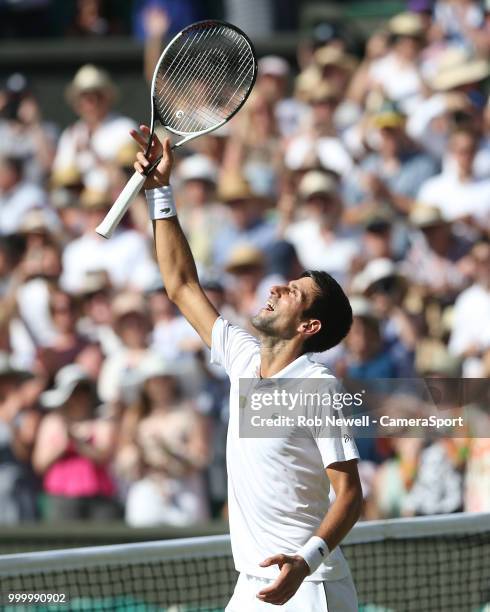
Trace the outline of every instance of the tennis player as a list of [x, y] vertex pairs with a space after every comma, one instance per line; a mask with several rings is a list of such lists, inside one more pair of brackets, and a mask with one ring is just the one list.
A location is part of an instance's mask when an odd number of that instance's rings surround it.
[[[240, 378], [333, 378], [327, 369], [313, 360], [312, 353], [325, 350], [339, 343], [349, 331], [353, 315], [347, 297], [334, 279], [324, 272], [308, 272], [288, 285], [271, 287], [269, 300], [252, 320], [260, 340], [220, 317], [200, 286], [192, 253], [179, 224], [169, 182], [173, 160], [168, 138], [163, 144], [155, 137], [146, 159], [144, 153], [150, 129], [141, 125], [141, 132], [132, 131], [132, 135], [143, 151], [138, 153], [135, 168], [140, 173], [163, 151], [163, 159], [145, 182], [150, 217], [153, 221], [157, 258], [168, 295], [210, 348], [212, 362], [223, 366], [231, 379], [230, 414], [227, 443], [228, 501], [231, 540], [234, 560], [239, 577], [226, 612], [249, 612], [270, 609], [272, 603], [289, 612], [353, 612], [358, 610], [355, 588], [346, 562], [338, 545], [359, 518], [362, 496], [357, 466], [358, 452], [350, 437], [296, 437], [292, 434], [283, 438], [240, 438], [238, 425], [239, 403], [238, 383]], [[331, 484], [337, 498], [329, 508], [328, 496]]]

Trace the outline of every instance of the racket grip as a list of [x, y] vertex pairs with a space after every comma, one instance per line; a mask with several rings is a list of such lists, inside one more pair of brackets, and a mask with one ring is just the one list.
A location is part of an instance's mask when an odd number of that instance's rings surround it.
[[122, 191], [100, 224], [95, 231], [101, 236], [105, 238], [110, 238], [120, 222], [132, 202], [136, 197], [140, 191], [147, 177], [137, 172], [135, 172]]

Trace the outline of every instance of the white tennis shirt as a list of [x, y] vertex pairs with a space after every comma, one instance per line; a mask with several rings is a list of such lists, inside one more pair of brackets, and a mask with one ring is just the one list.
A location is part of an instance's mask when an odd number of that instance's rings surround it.
[[[274, 578], [279, 574], [278, 566], [262, 568], [258, 564], [270, 556], [278, 553], [293, 554], [315, 533], [328, 509], [330, 483], [324, 469], [333, 463], [360, 458], [354, 441], [330, 437], [299, 437], [294, 435], [294, 429], [283, 438], [244, 438], [239, 436], [239, 379], [260, 377], [260, 349], [258, 341], [248, 333], [219, 317], [212, 329], [211, 363], [222, 365], [230, 378], [230, 416], [227, 441], [228, 505], [232, 551], [237, 571], [259, 577]], [[277, 373], [273, 378], [334, 378], [328, 369], [312, 360], [311, 355], [306, 353]], [[305, 580], [335, 580], [344, 578], [350, 572], [341, 550], [338, 546], [314, 573]]]

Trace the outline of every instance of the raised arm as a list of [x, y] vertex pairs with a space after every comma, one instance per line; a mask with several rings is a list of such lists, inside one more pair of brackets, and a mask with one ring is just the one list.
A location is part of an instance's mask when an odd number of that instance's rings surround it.
[[[219, 314], [208, 299], [200, 285], [194, 260], [189, 245], [176, 216], [170, 216], [163, 219], [153, 220], [154, 235], [157, 258], [166, 291], [171, 301], [175, 303], [183, 315], [196, 330], [207, 346], [211, 345], [211, 334], [214, 323]], [[141, 173], [163, 152], [163, 157], [161, 161], [145, 182], [145, 190], [153, 190], [168, 187], [173, 161], [169, 138], [165, 139], [163, 145], [155, 135], [147, 159], [144, 155], [146, 144], [150, 131], [147, 126], [141, 126], [141, 134], [134, 130], [130, 133], [142, 149], [137, 155], [137, 160], [134, 166], [136, 170]], [[155, 195], [159, 198], [159, 191], [149, 195], [150, 199]], [[164, 194], [168, 198], [170, 194]], [[166, 206], [161, 210], [169, 208]]]

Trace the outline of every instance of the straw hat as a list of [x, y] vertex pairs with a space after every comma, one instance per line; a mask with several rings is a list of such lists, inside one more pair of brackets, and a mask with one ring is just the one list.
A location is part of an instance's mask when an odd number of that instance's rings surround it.
[[302, 100], [306, 100], [308, 97], [322, 81], [320, 72], [317, 66], [309, 66], [298, 75], [295, 80], [295, 96]]
[[108, 72], [92, 64], [86, 64], [77, 71], [71, 83], [66, 89], [66, 96], [69, 103], [73, 104], [81, 93], [97, 90], [102, 91], [113, 101], [117, 94], [117, 89]]
[[115, 319], [119, 319], [126, 315], [135, 313], [136, 314], [147, 315], [147, 310], [144, 298], [141, 294], [132, 292], [125, 292], [117, 295], [113, 301], [112, 308]]
[[389, 32], [397, 36], [418, 37], [422, 36], [424, 32], [424, 24], [422, 19], [419, 14], [412, 12], [405, 12], [394, 16], [394, 17], [389, 20], [388, 25]]
[[136, 159], [136, 154], [138, 153], [139, 149], [138, 145], [134, 142], [126, 142], [123, 146], [119, 148], [116, 154], [115, 161], [119, 167], [124, 168], [132, 167]]
[[435, 75], [429, 80], [429, 84], [435, 91], [446, 91], [460, 86], [478, 82], [488, 77], [490, 73], [490, 65], [488, 59], [480, 57], [472, 56], [460, 48], [450, 48], [441, 55]]
[[64, 166], [59, 168], [55, 168], [52, 173], [50, 179], [50, 183], [53, 188], [63, 187], [67, 188], [80, 186], [83, 182], [82, 175], [76, 166]]
[[355, 69], [358, 63], [355, 57], [344, 52], [337, 47], [325, 46], [320, 48], [315, 52], [314, 57], [315, 60], [320, 67], [335, 66], [343, 69], [349, 72], [353, 72]]
[[49, 215], [45, 209], [35, 208], [26, 213], [20, 227], [20, 233], [24, 234], [35, 233], [50, 233], [51, 230], [52, 218], [50, 219]]
[[313, 170], [306, 173], [302, 178], [298, 186], [298, 190], [299, 196], [303, 199], [307, 199], [315, 194], [335, 194], [337, 191], [337, 183], [331, 175], [317, 170]]
[[249, 200], [256, 199], [259, 197], [252, 189], [249, 183], [243, 175], [239, 174], [225, 174], [220, 182], [218, 192], [219, 200], [225, 203], [231, 203], [240, 200]]
[[324, 81], [320, 81], [319, 83], [308, 92], [307, 91], [306, 98], [307, 102], [311, 103], [320, 102], [331, 100], [339, 101], [342, 98], [340, 90], [330, 82]]
[[96, 210], [109, 208], [112, 204], [110, 194], [106, 191], [100, 191], [100, 190], [88, 187], [83, 190], [80, 196], [80, 203], [83, 208], [87, 210]]
[[411, 211], [409, 217], [410, 223], [416, 227], [421, 228], [440, 225], [447, 223], [442, 214], [441, 210], [437, 207], [419, 203], [418, 202]]
[[232, 273], [240, 268], [251, 266], [258, 267], [263, 267], [265, 264], [265, 258], [263, 252], [255, 246], [248, 244], [243, 244], [237, 246], [233, 249], [227, 262], [225, 268], [226, 272]]
[[75, 364], [71, 364], [64, 367], [57, 372], [55, 379], [55, 385], [53, 389], [43, 392], [40, 397], [40, 402], [42, 406], [49, 409], [53, 409], [61, 406], [70, 398], [78, 384], [83, 382], [93, 384], [87, 373], [79, 366]]

